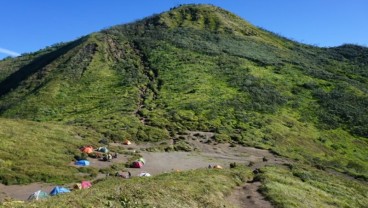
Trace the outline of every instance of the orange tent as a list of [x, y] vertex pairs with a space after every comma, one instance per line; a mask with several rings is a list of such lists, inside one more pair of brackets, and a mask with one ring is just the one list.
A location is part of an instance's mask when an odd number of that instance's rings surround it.
[[86, 147], [82, 147], [80, 150], [83, 152], [88, 154], [93, 152], [94, 150], [92, 146], [84, 146]]
[[130, 145], [131, 143], [131, 141], [127, 140], [126, 140], [122, 143], [125, 145]]

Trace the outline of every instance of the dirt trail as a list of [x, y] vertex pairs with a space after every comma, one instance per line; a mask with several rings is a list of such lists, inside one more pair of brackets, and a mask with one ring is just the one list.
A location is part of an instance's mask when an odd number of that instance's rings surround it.
[[33, 184], [25, 185], [12, 185], [8, 186], [1, 184], [0, 185], [0, 202], [7, 199], [26, 200], [27, 200], [30, 195], [35, 192], [39, 190], [42, 190], [48, 193], [56, 186], [51, 184], [35, 183], [31, 183]]
[[[250, 166], [255, 174], [257, 174], [258, 169], [268, 165], [281, 165], [291, 162], [287, 160], [276, 156], [267, 150], [263, 150], [251, 147], [247, 147], [236, 145], [235, 147], [228, 144], [220, 144], [208, 145], [208, 141], [213, 137], [213, 134], [209, 132], [188, 132], [188, 135], [183, 137], [191, 144], [198, 148], [202, 154], [215, 160], [222, 158], [223, 159], [225, 158], [230, 161], [243, 163], [248, 161], [248, 166]], [[258, 181], [248, 181], [246, 184], [236, 187], [231, 194], [227, 197], [227, 201], [233, 206], [238, 207], [267, 208], [273, 207], [271, 203], [265, 199], [263, 195], [259, 191], [262, 184]]]
[[[145, 144], [139, 145], [133, 144], [129, 146], [128, 150], [133, 152], [138, 151], [146, 159], [146, 164], [140, 169], [127, 168], [135, 176], [142, 172], [148, 172], [152, 175], [175, 171], [182, 171], [201, 168], [206, 168], [210, 165], [220, 165], [226, 168], [229, 167], [229, 164], [235, 162], [240, 165], [246, 165], [253, 164], [251, 168], [256, 169], [262, 167], [268, 164], [281, 164], [287, 161], [277, 157], [266, 150], [259, 149], [237, 145], [209, 143], [213, 136], [213, 133], [207, 132], [188, 132], [187, 134], [178, 136], [195, 149], [195, 151], [189, 152], [148, 152], [143, 150], [153, 144]], [[248, 183], [242, 187], [237, 187], [227, 200], [235, 206], [242, 207], [268, 207], [269, 202], [265, 201], [258, 191], [260, 185], [259, 181], [254, 183]], [[45, 184], [35, 183], [27, 185], [16, 185], [10, 186], [0, 185], [0, 202], [5, 199], [26, 200], [30, 194], [41, 189], [48, 192], [55, 186], [51, 184]], [[131, 155], [124, 155], [120, 154], [117, 159], [114, 159], [110, 162], [99, 161], [96, 159], [89, 159], [92, 167], [101, 168], [105, 168], [115, 164], [126, 163]], [[175, 145], [175, 141], [179, 138], [175, 138], [173, 141], [168, 143], [168, 145]], [[122, 146], [122, 144], [113, 143], [109, 146]], [[102, 174], [99, 174], [98, 178], [106, 177]]]
[[237, 187], [235, 189], [233, 192], [227, 199], [233, 206], [238, 207], [242, 207], [261, 208], [269, 208], [273, 207], [271, 203], [270, 202], [265, 200], [263, 196], [258, 192], [259, 187], [261, 186], [261, 182], [254, 182], [252, 183], [247, 183], [246, 185]]
[[[261, 186], [261, 182], [252, 180], [245, 183], [244, 185], [236, 187], [231, 194], [227, 197], [227, 201], [231, 203], [233, 206], [238, 207], [242, 207], [263, 208], [269, 208], [273, 207], [271, 203], [265, 199], [263, 195], [259, 192], [259, 190]], [[256, 163], [252, 166], [253, 172], [253, 173], [257, 174], [258, 170], [263, 167], [267, 165], [280, 165], [288, 162], [281, 159], [272, 158], [271, 160], [263, 161], [263, 163], [259, 162], [260, 163]]]

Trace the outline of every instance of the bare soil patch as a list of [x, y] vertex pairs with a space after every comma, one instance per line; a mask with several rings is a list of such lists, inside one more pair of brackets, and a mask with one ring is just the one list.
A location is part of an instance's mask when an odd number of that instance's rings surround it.
[[263, 208], [269, 208], [273, 207], [271, 203], [269, 201], [265, 200], [263, 196], [259, 193], [258, 189], [260, 188], [261, 184], [260, 182], [249, 182], [251, 183], [247, 183], [243, 186], [236, 187], [232, 193], [227, 199], [230, 203], [236, 207], [242, 207]]
[[31, 183], [33, 184], [23, 185], [11, 185], [7, 186], [2, 184], [0, 184], [0, 202], [9, 199], [23, 200], [27, 200], [30, 195], [35, 192], [39, 190], [42, 190], [49, 193], [56, 186], [52, 184], [36, 183]]

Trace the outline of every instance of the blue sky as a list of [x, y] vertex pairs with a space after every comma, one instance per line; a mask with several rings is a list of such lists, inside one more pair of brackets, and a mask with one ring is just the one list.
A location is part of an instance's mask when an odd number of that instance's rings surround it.
[[71, 41], [81, 36], [115, 25], [134, 21], [153, 14], [162, 12], [180, 4], [195, 3], [210, 3], [230, 11], [240, 16], [255, 25], [297, 41], [318, 46], [336, 46], [346, 43], [350, 43], [368, 46], [368, 0], [245, 0], [214, 0], [210, 1], [198, 0], [187, 1], [179, 0], [104, 0], [1, 0], [0, 5], [0, 59], [7, 56], [36, 51], [54, 43]]

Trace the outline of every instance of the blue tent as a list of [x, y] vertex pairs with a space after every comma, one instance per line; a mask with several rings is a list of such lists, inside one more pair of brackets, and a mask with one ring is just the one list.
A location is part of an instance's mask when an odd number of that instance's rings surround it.
[[90, 165], [90, 162], [86, 160], [78, 160], [80, 161], [76, 161], [75, 164], [76, 165], [82, 166], [86, 166]]
[[52, 196], [54, 196], [62, 193], [66, 193], [70, 192], [70, 190], [66, 188], [57, 186], [50, 192], [51, 197]]

